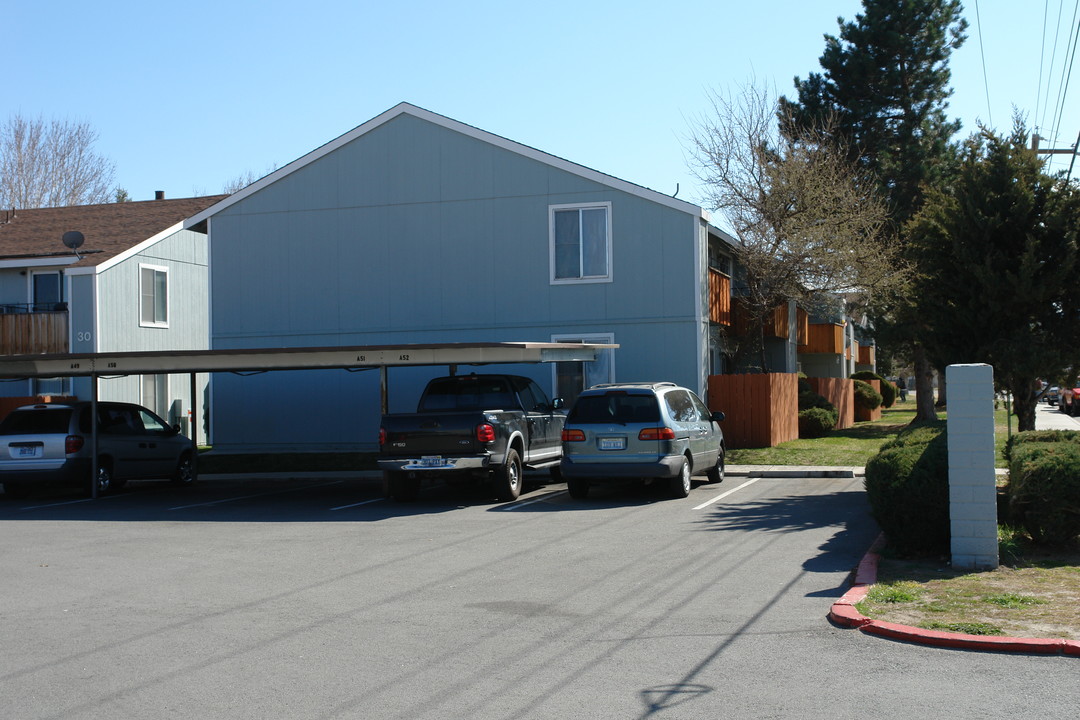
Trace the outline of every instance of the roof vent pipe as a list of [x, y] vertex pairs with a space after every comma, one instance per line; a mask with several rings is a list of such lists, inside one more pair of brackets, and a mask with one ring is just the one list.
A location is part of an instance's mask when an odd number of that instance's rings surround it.
[[164, 200], [165, 198], [165, 192], [162, 190], [158, 190], [156, 191], [155, 192], [155, 200]]

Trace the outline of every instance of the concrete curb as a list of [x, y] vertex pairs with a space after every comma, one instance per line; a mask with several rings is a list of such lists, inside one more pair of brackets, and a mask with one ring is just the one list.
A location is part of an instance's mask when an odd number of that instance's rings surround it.
[[865, 633], [890, 639], [942, 648], [999, 652], [1057, 655], [1080, 657], [1080, 642], [1061, 639], [1043, 639], [991, 636], [979, 636], [930, 630], [871, 619], [858, 612], [854, 605], [864, 599], [877, 578], [877, 568], [880, 557], [878, 552], [884, 544], [883, 533], [875, 541], [859, 565], [852, 588], [833, 604], [828, 615], [830, 620], [838, 625], [857, 629]]

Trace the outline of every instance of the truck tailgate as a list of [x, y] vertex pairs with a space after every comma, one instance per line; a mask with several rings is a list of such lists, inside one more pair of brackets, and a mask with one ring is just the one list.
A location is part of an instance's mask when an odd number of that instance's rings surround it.
[[386, 432], [386, 441], [382, 451], [385, 456], [418, 457], [429, 455], [443, 455], [450, 456], [480, 452], [483, 448], [476, 438], [476, 426], [482, 421], [482, 415], [476, 412], [462, 413], [444, 413], [402, 414], [391, 415], [383, 417], [383, 427]]

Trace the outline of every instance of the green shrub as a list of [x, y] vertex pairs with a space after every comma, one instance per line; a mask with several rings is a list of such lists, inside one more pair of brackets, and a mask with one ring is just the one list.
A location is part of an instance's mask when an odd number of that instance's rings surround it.
[[852, 379], [865, 381], [874, 380], [878, 380], [880, 384], [880, 392], [882, 399], [881, 406], [885, 408], [891, 408], [896, 400], [898, 391], [895, 385], [882, 376], [870, 371], [859, 371], [850, 376]]
[[857, 407], [867, 410], [873, 410], [882, 405], [882, 395], [866, 382], [858, 379], [854, 380], [854, 402]]
[[820, 407], [814, 407], [800, 411], [798, 415], [799, 433], [799, 438], [818, 438], [826, 435], [835, 428], [838, 421], [838, 412]]
[[916, 425], [902, 432], [895, 440], [883, 445], [881, 451], [866, 464], [865, 486], [872, 514], [887, 537], [890, 548], [903, 555], [928, 555], [948, 553], [950, 536], [947, 438], [945, 432], [945, 421]]
[[1074, 542], [1080, 534], [1080, 445], [1074, 442], [1050, 441], [1040, 442], [1022, 441], [1012, 447], [1009, 469], [1009, 501], [1012, 518], [1021, 524], [1035, 543], [1051, 545], [1065, 545]]
[[1034, 442], [1038, 443], [1047, 442], [1069, 442], [1080, 443], [1080, 431], [1064, 430], [1044, 430], [1040, 431], [1027, 431], [1014, 434], [1008, 437], [1003, 452], [1006, 463], [1010, 463], [1013, 449], [1017, 444]]

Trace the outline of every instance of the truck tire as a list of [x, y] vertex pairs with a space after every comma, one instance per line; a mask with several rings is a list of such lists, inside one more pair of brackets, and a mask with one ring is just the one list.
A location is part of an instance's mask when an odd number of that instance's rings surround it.
[[409, 502], [415, 500], [419, 491], [419, 479], [414, 477], [409, 477], [407, 473], [396, 471], [387, 471], [383, 473], [387, 491], [391, 498], [398, 502]]
[[523, 480], [522, 465], [520, 457], [516, 449], [510, 448], [507, 453], [505, 463], [494, 471], [494, 491], [499, 500], [508, 502], [515, 500], [519, 497]]

